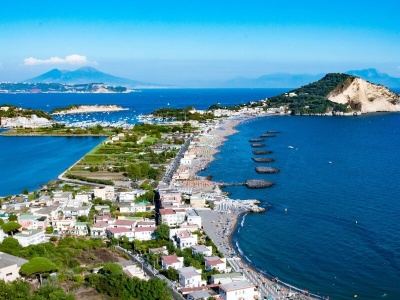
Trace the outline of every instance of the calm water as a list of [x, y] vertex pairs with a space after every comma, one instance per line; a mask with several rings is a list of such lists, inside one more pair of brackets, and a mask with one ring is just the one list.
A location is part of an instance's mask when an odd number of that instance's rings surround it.
[[[111, 123], [122, 122], [132, 124], [137, 123], [137, 115], [150, 113], [156, 109], [168, 106], [181, 108], [194, 105], [197, 109], [206, 109], [213, 104], [230, 105], [263, 99], [287, 91], [287, 89], [183, 89], [179, 90], [171, 89], [156, 89], [126, 94], [0, 94], [0, 105], [5, 103], [23, 107], [48, 111], [58, 107], [65, 107], [72, 104], [116, 104], [128, 109], [123, 111], [108, 113], [98, 113], [74, 115], [69, 115], [63, 118], [58, 118], [70, 123], [82, 122], [95, 123], [106, 121]], [[44, 184], [56, 178], [61, 173], [103, 140], [103, 138], [81, 137], [68, 138], [60, 137], [0, 137], [0, 170], [2, 179], [0, 183], [0, 196], [20, 193], [25, 189], [32, 191], [39, 188], [39, 184]]]
[[[400, 136], [400, 114], [378, 114], [361, 117], [268, 117], [250, 121], [239, 126], [240, 133], [230, 137], [216, 159], [203, 174], [212, 174], [216, 180], [231, 181], [244, 181], [250, 178], [266, 178], [277, 183], [273, 188], [262, 190], [249, 190], [244, 187], [229, 187], [232, 198], [249, 199], [260, 199], [268, 211], [262, 214], [247, 214], [243, 225], [234, 235], [234, 241], [247, 259], [258, 268], [298, 287], [336, 299], [353, 299], [355, 294], [360, 299], [400, 299], [400, 222], [399, 160]], [[202, 110], [216, 103], [227, 105], [257, 100], [275, 95], [285, 90], [273, 89], [238, 89], [216, 90], [145, 90], [141, 93], [117, 95], [65, 94], [0, 95], [0, 102], [47, 110], [72, 104], [118, 104], [130, 110], [106, 114], [88, 114], [87, 119], [136, 122], [136, 116], [167, 105], [171, 107], [185, 107], [191, 105]], [[25, 188], [32, 190], [54, 178], [102, 140], [94, 138], [10, 137], [0, 137], [0, 168], [2, 175], [0, 186], [0, 195], [19, 193]], [[270, 156], [277, 160], [270, 165], [281, 169], [281, 173], [264, 175], [255, 173], [251, 150], [248, 139], [257, 137], [267, 130], [281, 130], [277, 137], [266, 140], [267, 148], [275, 152]], [[70, 116], [72, 120], [83, 116]], [[233, 159], [238, 163], [232, 164]]]
[[[259, 199], [268, 211], [262, 214], [246, 214], [244, 224], [234, 233], [234, 241], [247, 260], [254, 264], [257, 268], [277, 277], [283, 281], [333, 299], [349, 299], [358, 294], [358, 299], [400, 299], [400, 196], [400, 161], [399, 157], [400, 141], [400, 114], [377, 114], [372, 116], [352, 117], [268, 117], [250, 121], [239, 126], [240, 133], [230, 137], [219, 153], [217, 158], [203, 174], [212, 174], [215, 179], [227, 182], [242, 181], [252, 178], [261, 178], [277, 182], [275, 187], [262, 190], [250, 190], [244, 187], [231, 187], [227, 189], [233, 198], [248, 199]], [[270, 156], [276, 158], [276, 162], [267, 164], [282, 170], [279, 174], [257, 174], [253, 169], [257, 164], [251, 160], [252, 149], [247, 139], [257, 137], [268, 130], [281, 130], [276, 138], [266, 139], [267, 148], [275, 152]]]
[[0, 196], [19, 194], [25, 189], [31, 191], [39, 189], [41, 184], [45, 184], [54, 179], [60, 174], [77, 161], [104, 139], [100, 137], [11, 137], [0, 136], [0, 168], [1, 172], [0, 189]]

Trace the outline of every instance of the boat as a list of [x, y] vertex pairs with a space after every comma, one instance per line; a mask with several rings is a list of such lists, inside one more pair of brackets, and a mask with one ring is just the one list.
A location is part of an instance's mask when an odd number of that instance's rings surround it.
[[332, 161], [328, 161], [329, 164], [332, 164]]
[[288, 146], [288, 148], [293, 149], [295, 147], [291, 146]]

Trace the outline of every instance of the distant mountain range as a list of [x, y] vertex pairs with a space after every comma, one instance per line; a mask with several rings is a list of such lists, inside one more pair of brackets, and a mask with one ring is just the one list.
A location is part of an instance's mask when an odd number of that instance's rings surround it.
[[[265, 75], [255, 78], [240, 77], [223, 82], [221, 87], [238, 88], [294, 88], [302, 86], [318, 80], [324, 77], [326, 74], [300, 74], [278, 73]], [[375, 84], [380, 84], [390, 88], [400, 88], [400, 78], [391, 77], [387, 74], [379, 72], [378, 70], [370, 68], [372, 69], [358, 70], [353, 70], [344, 73], [351, 75], [356, 76]]]
[[[56, 83], [73, 85], [76, 84], [101, 83], [116, 86], [122, 86], [130, 88], [172, 87], [153, 83], [147, 83], [115, 76], [100, 71], [91, 67], [83, 67], [73, 71], [54, 69], [37, 77], [25, 80], [24, 82], [33, 83]], [[264, 75], [256, 78], [244, 77], [239, 77], [222, 82], [216, 83], [200, 84], [200, 86], [205, 87], [236, 88], [297, 88], [319, 80], [325, 76], [325, 74], [301, 74], [279, 73]], [[363, 70], [352, 70], [344, 73], [351, 75], [356, 76], [375, 84], [380, 84], [392, 88], [400, 88], [400, 78], [393, 77], [372, 68]]]
[[73, 71], [54, 69], [50, 71], [33, 78], [25, 80], [24, 82], [33, 83], [56, 83], [72, 85], [77, 84], [100, 83], [116, 86], [122, 86], [131, 88], [154, 87], [158, 87], [161, 85], [155, 84], [142, 82], [114, 76], [97, 70], [97, 69], [90, 67], [83, 67]]

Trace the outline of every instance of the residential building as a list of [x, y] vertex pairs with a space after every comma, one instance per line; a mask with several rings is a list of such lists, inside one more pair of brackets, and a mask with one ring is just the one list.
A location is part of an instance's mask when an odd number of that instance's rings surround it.
[[201, 279], [201, 270], [198, 270], [193, 267], [186, 267], [178, 269], [179, 281], [180, 285], [183, 287], [197, 287], [207, 283]]
[[197, 226], [198, 228], [202, 228], [202, 217], [197, 214], [196, 210], [188, 210], [186, 213], [186, 220], [188, 224], [198, 225]]
[[75, 235], [81, 236], [85, 236], [89, 234], [89, 227], [87, 222], [76, 222], [74, 226], [73, 233]]
[[124, 236], [127, 237], [131, 242], [134, 238], [134, 233], [131, 229], [125, 228], [108, 228], [107, 230], [107, 234], [108, 238], [116, 238], [118, 239]]
[[25, 263], [29, 261], [12, 255], [1, 252], [0, 253], [0, 280], [4, 280], [6, 282], [10, 282], [15, 280], [20, 277], [19, 273], [20, 267]]
[[198, 245], [195, 245], [191, 246], [191, 247], [193, 255], [199, 255], [208, 256], [212, 256], [212, 246]]
[[183, 263], [184, 259], [183, 257], [178, 257], [178, 256], [174, 254], [172, 255], [163, 255], [161, 258], [162, 269], [165, 270], [169, 268], [178, 269], [182, 268], [184, 267]]
[[225, 272], [227, 271], [226, 262], [226, 258], [222, 258], [214, 256], [210, 256], [212, 257], [205, 257], [204, 259], [205, 263], [205, 267], [207, 271], [211, 271], [213, 269], [217, 270], [220, 272]]
[[152, 248], [148, 249], [149, 253], [155, 254], [159, 254], [168, 255], [168, 251], [166, 246], [162, 246], [164, 247], [156, 248]]
[[89, 216], [91, 205], [87, 205], [89, 206], [68, 206], [63, 208], [62, 210], [65, 217], [70, 217], [85, 216]]
[[113, 186], [105, 186], [107, 187], [103, 187], [95, 188], [93, 190], [95, 199], [96, 198], [100, 198], [103, 200], [107, 200], [114, 201], [115, 199], [115, 190]]
[[109, 225], [106, 221], [97, 221], [92, 225], [90, 229], [90, 233], [91, 237], [98, 238], [103, 238], [107, 237], [107, 229]]
[[142, 212], [146, 212], [147, 208], [147, 206], [143, 204], [129, 203], [121, 203], [117, 205], [120, 212], [121, 213], [131, 213]]
[[220, 297], [224, 300], [253, 300], [256, 298], [254, 297], [259, 297], [258, 291], [257, 290], [254, 285], [250, 283], [247, 281], [234, 281], [234, 282], [223, 284], [220, 285]]
[[246, 280], [246, 279], [243, 274], [239, 273], [225, 273], [223, 274], [217, 274], [211, 275], [210, 282], [212, 284], [221, 284], [230, 283], [236, 281], [241, 281]]
[[171, 236], [171, 231], [175, 234], [172, 237], [173, 242], [181, 249], [189, 248], [190, 247], [194, 245], [197, 245], [198, 241], [198, 237], [196, 234], [192, 234], [189, 230], [181, 230], [177, 229], [177, 230], [170, 230], [170, 234]]
[[153, 239], [154, 235], [154, 231], [158, 228], [156, 227], [135, 227], [134, 230], [134, 238], [141, 241], [145, 241]]
[[45, 231], [43, 230], [37, 229], [34, 229], [30, 230], [24, 230], [21, 232], [16, 234], [15, 233], [13, 237], [18, 240], [19, 244], [24, 247], [31, 245], [35, 245], [41, 243], [46, 242], [45, 235], [44, 236]]
[[80, 193], [76, 194], [74, 199], [77, 201], [80, 201], [82, 203], [88, 204], [92, 198], [92, 194], [86, 193]]

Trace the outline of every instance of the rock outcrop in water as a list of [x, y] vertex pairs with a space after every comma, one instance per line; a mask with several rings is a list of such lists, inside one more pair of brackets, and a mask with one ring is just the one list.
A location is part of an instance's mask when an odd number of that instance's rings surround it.
[[255, 139], [250, 139], [249, 142], [254, 142], [252, 143], [261, 142], [264, 140], [261, 138], [253, 138]]
[[270, 162], [274, 162], [276, 160], [273, 158], [257, 157], [251, 159], [256, 162], [266, 163]]
[[257, 180], [253, 179], [255, 180], [247, 180], [245, 183], [245, 184], [248, 188], [253, 189], [268, 188], [273, 186], [274, 184], [273, 182], [264, 180]]
[[279, 173], [280, 171], [279, 169], [268, 167], [256, 167], [255, 170], [257, 173], [262, 174], [270, 174]]
[[254, 143], [256, 144], [251, 144], [252, 147], [263, 147], [266, 145], [262, 143]]

